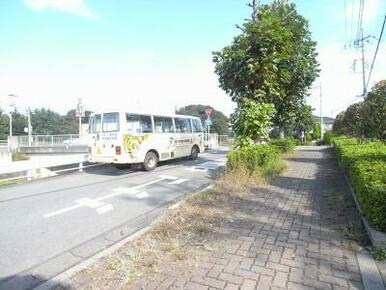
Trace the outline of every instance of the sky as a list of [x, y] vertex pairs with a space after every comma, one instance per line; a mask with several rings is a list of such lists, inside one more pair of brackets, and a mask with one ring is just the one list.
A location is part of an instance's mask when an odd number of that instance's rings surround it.
[[[94, 111], [106, 110], [143, 111], [159, 113], [172, 113], [176, 107], [192, 104], [210, 105], [228, 115], [233, 111], [234, 105], [226, 94], [219, 88], [212, 60], [212, 51], [219, 50], [232, 42], [233, 37], [240, 33], [234, 24], [242, 24], [250, 14], [250, 9], [246, 5], [246, 0], [52, 0], [0, 0], [0, 107], [13, 102], [23, 111], [28, 105], [32, 108], [46, 107], [64, 114], [71, 109], [75, 109], [80, 97], [86, 109]], [[362, 81], [359, 63], [355, 64], [357, 73], [353, 73], [353, 61], [361, 56], [350, 42], [355, 36], [359, 0], [293, 0], [301, 14], [309, 21], [313, 39], [318, 42], [319, 59], [322, 71], [307, 101], [315, 108], [315, 115], [320, 113], [320, 86], [322, 94], [322, 111], [325, 116], [334, 116], [350, 104], [360, 100]], [[365, 0], [364, 17], [364, 34], [378, 37], [386, 10], [386, 0]], [[386, 36], [384, 36], [378, 55], [370, 85], [386, 77]], [[366, 45], [366, 59], [370, 67], [377, 40], [371, 37]], [[18, 96], [9, 98], [9, 93]]]

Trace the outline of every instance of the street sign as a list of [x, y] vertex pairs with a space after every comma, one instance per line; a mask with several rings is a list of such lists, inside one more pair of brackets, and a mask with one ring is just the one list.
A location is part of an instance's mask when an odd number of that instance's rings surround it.
[[82, 112], [76, 111], [76, 117], [85, 117], [85, 113], [83, 110]]
[[207, 117], [211, 117], [210, 116], [212, 112], [212, 109], [208, 108], [206, 110], [205, 108], [205, 113]]
[[209, 118], [205, 120], [205, 125], [207, 126], [211, 126], [212, 124], [212, 120]]

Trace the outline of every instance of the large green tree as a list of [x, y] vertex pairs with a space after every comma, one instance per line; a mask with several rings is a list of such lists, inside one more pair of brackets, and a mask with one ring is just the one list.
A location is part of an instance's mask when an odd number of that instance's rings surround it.
[[61, 115], [49, 109], [42, 108], [40, 109], [36, 109], [31, 112], [31, 123], [33, 128], [32, 132], [34, 133], [32, 134], [45, 135], [49, 135], [60, 134], [59, 132], [58, 134], [58, 129], [61, 123]]
[[304, 104], [303, 104], [299, 106], [298, 111], [295, 116], [294, 127], [298, 135], [302, 132], [306, 132], [312, 130], [314, 127], [316, 122], [313, 114], [313, 110], [314, 110], [311, 106]]
[[272, 117], [274, 113], [274, 107], [272, 104], [260, 103], [254, 101], [250, 99], [243, 99], [239, 105], [238, 109], [232, 116], [232, 122], [235, 128], [235, 133], [237, 137], [237, 142], [239, 146], [243, 147], [252, 145], [260, 142], [262, 138], [268, 137], [268, 130], [272, 123]]
[[254, 6], [252, 19], [241, 26], [242, 33], [234, 38], [233, 43], [214, 53], [215, 71], [219, 78], [220, 87], [239, 105], [242, 100], [246, 98], [260, 103], [273, 104], [275, 108], [275, 114], [272, 121], [283, 133], [285, 128], [293, 123], [300, 105], [304, 104], [308, 90], [318, 75], [318, 64], [316, 58], [316, 42], [312, 41], [307, 20], [297, 13], [295, 5], [283, 0], [275, 0], [272, 4], [262, 5], [258, 7]]
[[334, 134], [341, 135], [341, 134], [345, 134], [346, 126], [346, 125], [344, 122], [345, 111], [341, 111], [335, 118], [335, 119], [332, 130]]
[[361, 102], [349, 106], [346, 110], [343, 119], [343, 124], [345, 124], [345, 134], [352, 136], [360, 137], [364, 137], [364, 134], [365, 130], [363, 126], [364, 125], [363, 120], [363, 114], [362, 116], [363, 110], [363, 103]]
[[190, 115], [195, 116], [200, 118], [203, 124], [205, 124], [206, 117], [205, 110], [206, 108], [212, 109], [211, 119], [212, 121], [211, 132], [216, 133], [220, 135], [229, 135], [229, 118], [220, 111], [216, 110], [210, 106], [203, 105], [197, 104], [199, 105], [190, 105], [179, 108], [176, 112], [178, 114]]
[[[24, 128], [27, 127], [27, 118], [15, 109], [12, 113], [12, 132], [14, 136], [20, 135], [24, 135]], [[8, 138], [9, 134], [9, 115], [4, 113], [5, 112], [0, 111], [0, 140], [5, 140]]]
[[363, 130], [366, 137], [371, 138], [377, 138], [382, 140], [386, 140], [386, 80], [384, 80], [379, 82], [373, 87], [371, 91], [368, 95], [363, 103], [361, 115]]

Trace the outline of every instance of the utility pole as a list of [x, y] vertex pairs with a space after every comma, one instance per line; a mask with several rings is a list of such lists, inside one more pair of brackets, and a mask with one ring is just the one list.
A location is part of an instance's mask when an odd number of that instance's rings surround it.
[[32, 134], [31, 116], [30, 115], [30, 107], [28, 107], [27, 110], [28, 126], [28, 143], [30, 147], [32, 144], [31, 136]]
[[366, 96], [366, 83], [365, 60], [364, 49], [363, 32], [363, 28], [361, 28], [361, 40], [362, 38], [361, 44], [362, 62], [362, 72], [363, 90], [363, 98], [367, 97]]
[[365, 52], [365, 40], [366, 40], [372, 36], [369, 35], [365, 37], [364, 38], [363, 32], [363, 28], [361, 28], [360, 33], [360, 38], [358, 39], [354, 42], [354, 46], [361, 49], [361, 60], [360, 58], [362, 65], [362, 74], [363, 90], [362, 95], [363, 93], [363, 98], [366, 98], [367, 93], [366, 84], [366, 70], [365, 65], [366, 67]]
[[[12, 108], [16, 107], [15, 106], [14, 103], [11, 98], [11, 100], [9, 104], [9, 136], [12, 137], [13, 130], [12, 115]], [[17, 98], [18, 96], [13, 94], [9, 94], [8, 97], [13, 98]]]
[[82, 133], [82, 123], [81, 119], [83, 114], [83, 111], [82, 98], [78, 98], [77, 110], [77, 114], [79, 118], [79, 138], [81, 137]]
[[322, 105], [322, 85], [320, 82], [319, 89], [320, 105], [320, 119], [321, 135], [321, 140], [323, 140], [324, 132], [323, 120]]

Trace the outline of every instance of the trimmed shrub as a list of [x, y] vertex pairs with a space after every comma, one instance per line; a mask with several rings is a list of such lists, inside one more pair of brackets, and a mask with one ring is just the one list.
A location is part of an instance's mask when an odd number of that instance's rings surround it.
[[282, 139], [274, 140], [269, 143], [270, 145], [275, 147], [281, 153], [285, 153], [292, 152], [296, 146], [296, 140], [292, 138], [284, 138], [286, 139]]
[[277, 148], [268, 144], [262, 145], [257, 145], [246, 147], [236, 149], [228, 153], [228, 161], [227, 166], [228, 170], [233, 171], [240, 171], [250, 176], [257, 175], [261, 175], [265, 176], [273, 173], [278, 170], [278, 167], [281, 163], [279, 154]]
[[340, 137], [332, 139], [336, 150], [337, 156], [341, 164], [345, 170], [347, 172], [360, 204], [371, 224], [377, 229], [386, 232], [386, 144], [379, 141], [360, 143], [355, 138]]
[[332, 141], [332, 133], [330, 132], [325, 132], [323, 136], [323, 144], [328, 145], [330, 145]]

